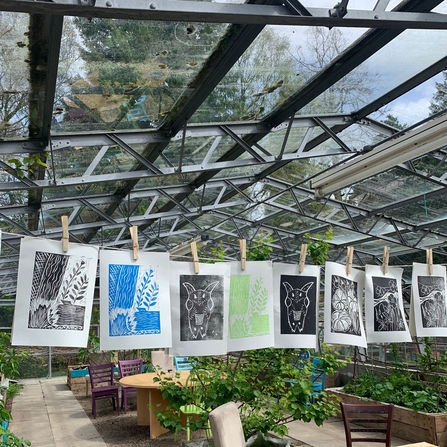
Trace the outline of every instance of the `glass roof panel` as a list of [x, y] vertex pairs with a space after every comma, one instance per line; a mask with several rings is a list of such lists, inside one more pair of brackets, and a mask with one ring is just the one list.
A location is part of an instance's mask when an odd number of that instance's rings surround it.
[[160, 126], [176, 101], [183, 95], [188, 94], [186, 88], [190, 80], [194, 78], [224, 32], [226, 25], [221, 24], [141, 21], [96, 18], [90, 19], [75, 18], [64, 21], [63, 44], [59, 62], [58, 81], [59, 88], [57, 92], [54, 106], [55, 120], [53, 130], [54, 134], [77, 131], [128, 129], [142, 129]]
[[404, 128], [412, 125], [428, 117], [431, 113], [429, 109], [430, 103], [436, 91], [436, 83], [443, 83], [444, 78], [442, 74], [438, 74], [384, 106], [369, 116], [372, 118], [381, 121], [385, 121], [390, 116], [397, 118], [397, 124]]
[[447, 30], [406, 30], [378, 51], [366, 61], [328, 89], [299, 112], [304, 114], [315, 113], [344, 113], [353, 111], [381, 96], [388, 91], [404, 82], [419, 72], [445, 56], [443, 49], [447, 43]]
[[334, 28], [331, 32], [323, 28], [266, 26], [244, 54], [240, 58], [193, 116], [191, 122], [222, 122], [260, 119], [271, 111], [275, 106], [279, 105], [353, 42], [364, 31], [360, 30], [343, 30]]
[[[29, 110], [29, 99], [32, 92], [29, 81], [30, 71], [29, 44], [28, 36], [30, 23], [29, 14], [18, 14], [3, 12], [0, 16], [0, 33], [1, 41], [0, 64], [0, 99], [1, 103], [0, 112], [0, 137], [4, 140], [28, 136]], [[45, 92], [37, 92], [37, 97], [43, 101]]]
[[423, 196], [418, 200], [405, 206], [392, 208], [387, 211], [387, 215], [393, 218], [407, 222], [414, 225], [417, 225], [447, 218], [447, 204], [444, 195], [439, 195], [432, 198]]
[[395, 168], [355, 184], [348, 188], [343, 189], [339, 194], [347, 204], [359, 205], [363, 208], [371, 210], [389, 206], [410, 198], [419, 196], [423, 193], [428, 193], [440, 189], [439, 185], [426, 179], [415, 176], [410, 172]]

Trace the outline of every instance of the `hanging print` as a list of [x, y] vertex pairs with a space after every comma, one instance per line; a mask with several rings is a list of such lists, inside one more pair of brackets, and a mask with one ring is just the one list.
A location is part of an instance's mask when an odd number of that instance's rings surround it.
[[401, 283], [403, 270], [399, 268], [389, 267], [386, 274], [383, 273], [383, 267], [377, 266], [367, 265], [365, 271], [365, 314], [367, 339], [368, 343], [380, 343], [411, 342], [411, 336], [405, 318], [403, 303]]
[[133, 253], [129, 251], [103, 250], [100, 253], [100, 288], [101, 310], [100, 345], [102, 350], [138, 349], [149, 348], [170, 347], [172, 342], [170, 308], [169, 281], [169, 253], [139, 252], [138, 260], [133, 260]]
[[273, 320], [273, 298], [272, 265], [271, 261], [251, 261], [246, 263], [245, 270], [241, 269], [241, 262], [231, 262], [229, 313], [229, 332], [228, 351], [237, 351], [272, 347], [274, 343]]
[[299, 265], [276, 263], [273, 266], [274, 296], [275, 338], [275, 348], [317, 348], [319, 284], [320, 267], [305, 265], [302, 273], [299, 273]]
[[325, 300], [324, 323], [324, 339], [325, 343], [352, 345], [366, 347], [366, 340], [363, 326], [362, 299], [364, 284], [364, 272], [353, 268], [350, 274], [346, 274], [346, 266], [331, 262], [327, 262], [325, 276]]
[[210, 264], [199, 264], [200, 274], [195, 274], [193, 263], [185, 262], [171, 262], [170, 288], [171, 294], [172, 336], [172, 347], [170, 354], [176, 356], [201, 355], [218, 355], [227, 353], [229, 281], [230, 277], [230, 267], [228, 263]]
[[428, 269], [428, 264], [417, 263], [413, 263], [412, 282], [412, 302], [411, 307], [412, 317], [414, 320], [415, 329], [417, 337], [427, 337], [436, 336], [443, 337], [447, 336], [447, 316], [446, 293], [446, 267], [439, 265], [433, 265], [433, 271], [430, 276]]
[[85, 347], [87, 344], [96, 275], [98, 252], [97, 247], [70, 243], [68, 252], [62, 252], [62, 242], [35, 238], [23, 238], [21, 242], [16, 302], [12, 335], [12, 344], [17, 345], [46, 346], [71, 346]]

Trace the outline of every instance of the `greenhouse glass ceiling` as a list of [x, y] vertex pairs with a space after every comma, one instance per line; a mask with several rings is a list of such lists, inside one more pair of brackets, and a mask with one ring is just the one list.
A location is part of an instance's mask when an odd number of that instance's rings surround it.
[[390, 264], [409, 268], [413, 262], [425, 262], [425, 250], [432, 247], [435, 263], [447, 264], [447, 141], [444, 136], [430, 151], [404, 161], [387, 161], [379, 173], [365, 175], [351, 184], [319, 196], [311, 184], [317, 175], [354, 158], [366, 156], [368, 147], [378, 147], [398, 134], [400, 139], [444, 113], [447, 104], [447, 1], [435, 0], [341, 0], [251, 0], [247, 1], [139, 0], [0, 0], [0, 228], [3, 234], [0, 261], [0, 291], [3, 298], [15, 294], [20, 241], [23, 236], [62, 239], [61, 216], [68, 216], [70, 241], [126, 250], [132, 249], [129, 227], [138, 226], [139, 246], [142, 251], [171, 251], [172, 259], [187, 260], [189, 241], [199, 241], [204, 258], [212, 247], [222, 243], [227, 260], [239, 259], [239, 238], [249, 242], [269, 233], [273, 261], [298, 263], [301, 245], [333, 228], [329, 260], [345, 262], [347, 246], [354, 246], [354, 265], [381, 264], [384, 245], [390, 247]]

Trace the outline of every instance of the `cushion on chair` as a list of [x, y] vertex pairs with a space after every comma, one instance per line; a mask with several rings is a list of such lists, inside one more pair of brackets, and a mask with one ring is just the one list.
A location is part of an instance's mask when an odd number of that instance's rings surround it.
[[241, 421], [237, 405], [233, 402], [229, 402], [218, 407], [209, 413], [209, 419], [215, 447], [245, 447], [245, 440]]

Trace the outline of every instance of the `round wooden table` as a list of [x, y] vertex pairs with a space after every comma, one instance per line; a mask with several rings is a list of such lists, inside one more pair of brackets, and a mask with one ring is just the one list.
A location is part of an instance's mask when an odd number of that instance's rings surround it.
[[[168, 401], [162, 398], [162, 394], [159, 388], [160, 382], [154, 382], [154, 378], [158, 377], [157, 373], [142, 373], [121, 378], [118, 382], [122, 385], [133, 387], [137, 389], [137, 421], [138, 425], [150, 426], [150, 438], [153, 439], [169, 431], [162, 426], [154, 413], [154, 408], [158, 411], [162, 411], [166, 408]], [[184, 387], [191, 371], [185, 371], [174, 371], [175, 374], [180, 374], [179, 378], [174, 380], [181, 382]]]

